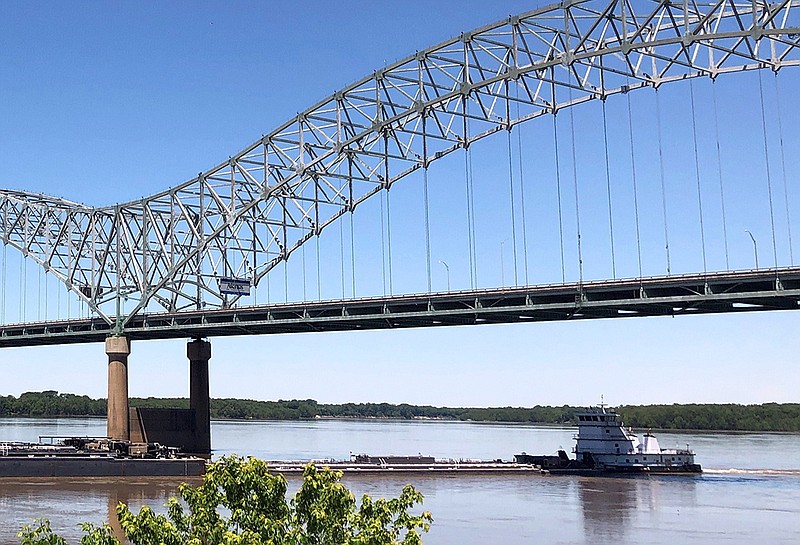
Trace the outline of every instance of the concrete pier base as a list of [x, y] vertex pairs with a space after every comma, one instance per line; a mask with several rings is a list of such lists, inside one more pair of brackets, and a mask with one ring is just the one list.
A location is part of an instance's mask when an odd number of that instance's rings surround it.
[[190, 362], [190, 409], [194, 412], [195, 438], [196, 442], [193, 452], [197, 454], [210, 454], [211, 448], [210, 405], [209, 374], [209, 361], [211, 357], [211, 342], [201, 339], [195, 339], [187, 343], [187, 356]]
[[105, 349], [108, 359], [108, 395], [107, 418], [107, 434], [109, 438], [120, 440], [130, 440], [130, 431], [127, 362], [130, 351], [130, 342], [128, 338], [123, 336], [112, 336], [106, 338]]

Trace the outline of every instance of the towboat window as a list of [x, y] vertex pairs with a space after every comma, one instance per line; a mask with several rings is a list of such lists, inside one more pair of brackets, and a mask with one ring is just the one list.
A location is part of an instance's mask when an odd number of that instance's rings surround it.
[[610, 433], [610, 429], [607, 428], [605, 429], [606, 433]]

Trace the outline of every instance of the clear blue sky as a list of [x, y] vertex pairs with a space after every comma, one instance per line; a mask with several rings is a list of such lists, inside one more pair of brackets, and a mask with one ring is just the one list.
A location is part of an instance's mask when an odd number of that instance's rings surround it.
[[[434, 2], [340, 2], [120, 3], [42, 4], [11, 1], [0, 4], [0, 185], [102, 206], [137, 198], [192, 178], [319, 100], [381, 66], [469, 29], [539, 6], [539, 2], [442, 0]], [[469, 327], [420, 330], [212, 339], [211, 396], [264, 399], [313, 398], [323, 402], [407, 402], [421, 404], [475, 406], [596, 403], [602, 393], [612, 404], [692, 402], [796, 402], [800, 384], [796, 311], [757, 314]], [[0, 395], [47, 389], [105, 397], [106, 356], [99, 345], [0, 350]], [[187, 396], [188, 369], [184, 341], [134, 342], [129, 369], [131, 396]], [[735, 124], [745, 112], [734, 110], [736, 85], [720, 90], [724, 122]], [[752, 254], [741, 225], [736, 224], [736, 269], [749, 267]], [[679, 264], [681, 242], [691, 246], [696, 238], [678, 233], [673, 241]], [[797, 135], [786, 139], [793, 167], [797, 172]], [[487, 247], [493, 259], [503, 235], [492, 232]], [[730, 198], [744, 208], [751, 204], [735, 185]], [[752, 228], [766, 247], [768, 234], [764, 222]], [[742, 155], [757, 163], [759, 149], [746, 149]], [[674, 105], [666, 94], [662, 106], [671, 117]], [[796, 112], [785, 99], [786, 119], [796, 119]], [[646, 112], [636, 130], [653, 123]], [[495, 263], [490, 272], [496, 286], [500, 274]], [[453, 272], [456, 282], [464, 280], [463, 267]], [[445, 281], [438, 266], [436, 282]], [[771, 257], [764, 247], [763, 261]]]

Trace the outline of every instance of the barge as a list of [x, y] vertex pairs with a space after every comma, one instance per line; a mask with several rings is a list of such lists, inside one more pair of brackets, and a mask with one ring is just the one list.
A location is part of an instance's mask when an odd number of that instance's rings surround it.
[[404, 456], [391, 455], [385, 456], [376, 456], [365, 454], [351, 454], [349, 460], [324, 459], [307, 461], [268, 461], [269, 468], [277, 473], [294, 474], [302, 473], [306, 465], [311, 462], [320, 467], [325, 467], [348, 474], [399, 474], [414, 473], [437, 474], [540, 473], [540, 468], [531, 464], [500, 460], [452, 459], [439, 459], [429, 456], [418, 455]]
[[139, 443], [111, 440], [107, 438], [73, 437], [48, 437], [50, 442], [43, 441], [41, 436], [38, 443], [18, 442], [0, 442], [0, 478], [41, 477], [196, 477], [204, 475], [207, 461], [203, 458], [181, 454], [178, 449], [163, 446], [156, 443]]

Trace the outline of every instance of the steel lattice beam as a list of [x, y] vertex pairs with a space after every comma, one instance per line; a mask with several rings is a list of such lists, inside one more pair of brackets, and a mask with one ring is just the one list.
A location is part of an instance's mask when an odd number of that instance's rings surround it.
[[173, 313], [231, 305], [216, 285], [219, 277], [249, 278], [255, 284], [296, 249], [365, 200], [443, 156], [487, 136], [529, 120], [586, 101], [691, 77], [765, 68], [777, 70], [800, 62], [800, 0], [696, 2], [692, 1], [570, 0], [471, 31], [378, 71], [318, 103], [221, 164], [168, 191], [133, 202], [97, 208], [24, 192], [0, 191], [1, 235], [3, 243], [13, 246], [57, 276], [109, 324], [115, 323], [115, 309], [122, 299], [135, 302], [117, 326], [125, 324], [144, 309]]

